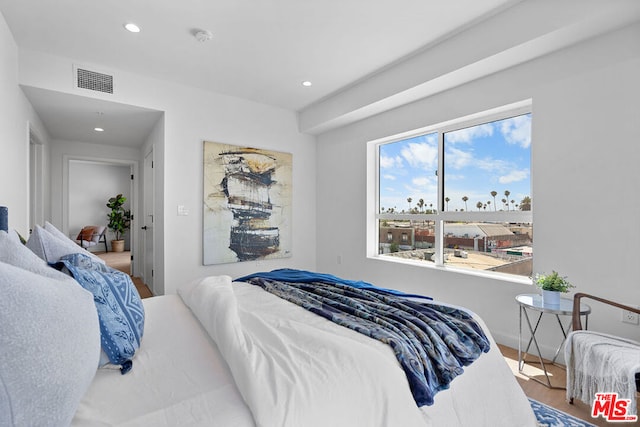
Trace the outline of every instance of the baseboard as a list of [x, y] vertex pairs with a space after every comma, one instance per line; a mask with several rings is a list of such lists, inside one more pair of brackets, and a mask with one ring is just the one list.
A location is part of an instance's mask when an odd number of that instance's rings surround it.
[[[509, 334], [502, 333], [501, 331], [492, 331], [491, 333], [494, 339], [497, 343], [517, 350], [519, 344], [518, 342], [520, 337]], [[548, 345], [545, 345], [539, 342], [541, 354], [546, 360], [552, 360], [558, 347], [552, 347]], [[556, 362], [564, 365], [564, 352], [562, 348]], [[537, 353], [533, 342], [529, 350], [529, 354], [537, 355]], [[522, 348], [523, 352], [527, 344], [528, 337], [523, 337]]]

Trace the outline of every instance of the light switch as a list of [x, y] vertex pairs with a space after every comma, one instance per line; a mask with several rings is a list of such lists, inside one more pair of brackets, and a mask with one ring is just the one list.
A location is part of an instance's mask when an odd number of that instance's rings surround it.
[[189, 214], [189, 210], [183, 205], [178, 205], [177, 208], [177, 215], [180, 216], [186, 216]]

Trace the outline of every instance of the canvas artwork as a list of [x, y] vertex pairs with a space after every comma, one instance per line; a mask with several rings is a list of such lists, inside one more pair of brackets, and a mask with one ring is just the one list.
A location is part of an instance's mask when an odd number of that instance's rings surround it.
[[204, 141], [203, 264], [207, 265], [287, 257], [291, 257], [292, 165], [292, 155], [287, 153]]

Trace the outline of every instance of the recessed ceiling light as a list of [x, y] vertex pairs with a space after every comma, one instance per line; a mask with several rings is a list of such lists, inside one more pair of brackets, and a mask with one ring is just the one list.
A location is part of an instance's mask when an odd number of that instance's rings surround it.
[[100, 127], [96, 127], [95, 126], [94, 131], [99, 132], [103, 132], [104, 130], [104, 129]]
[[312, 86], [312, 82], [308, 81], [303, 81], [302, 84], [303, 86], [308, 87]]
[[124, 25], [124, 28], [133, 33], [137, 33], [141, 31], [139, 27], [135, 24], [133, 23], [128, 23]]

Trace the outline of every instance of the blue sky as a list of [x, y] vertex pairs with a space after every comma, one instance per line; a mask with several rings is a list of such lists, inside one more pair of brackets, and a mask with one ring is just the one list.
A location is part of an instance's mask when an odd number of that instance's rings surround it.
[[[462, 197], [468, 196], [467, 206], [469, 211], [478, 211], [476, 204], [481, 201], [488, 211], [495, 209], [494, 200], [490, 193], [496, 191], [497, 210], [507, 209], [500, 200], [506, 197], [504, 192], [509, 191], [508, 201], [514, 200], [518, 205], [524, 196], [531, 196], [530, 173], [531, 115], [527, 114], [445, 133], [445, 171], [444, 175], [445, 197], [449, 197], [448, 211], [466, 209]], [[426, 210], [432, 205], [435, 210], [437, 203], [437, 167], [438, 145], [437, 134], [433, 133], [386, 144], [380, 146], [380, 206], [386, 209], [394, 207], [397, 213], [415, 206], [419, 199], [424, 199]], [[412, 198], [411, 205], [407, 201], [408, 197]], [[509, 209], [514, 209], [514, 205], [510, 203]]]

